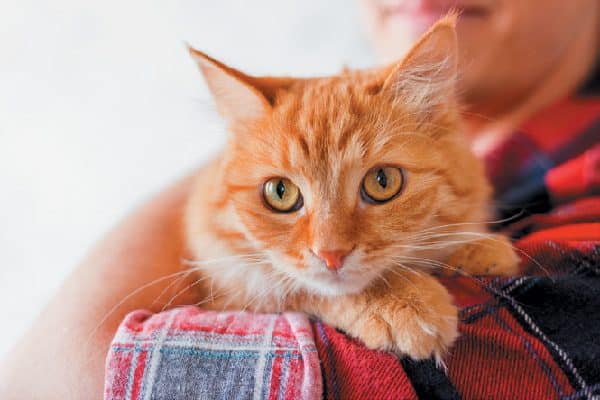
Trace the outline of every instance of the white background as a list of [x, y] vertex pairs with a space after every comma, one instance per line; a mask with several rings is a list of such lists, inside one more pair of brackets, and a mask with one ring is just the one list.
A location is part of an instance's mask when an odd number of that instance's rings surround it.
[[304, 75], [334, 73], [344, 66], [370, 66], [374, 60], [361, 27], [357, 2], [350, 0], [211, 0], [108, 0], [91, 2], [83, 0], [0, 0], [0, 304], [2, 308], [0, 335], [0, 357], [4, 355], [96, 239], [137, 204], [217, 151], [225, 137], [203, 82], [183, 46], [184, 40], [216, 57], [252, 73]]

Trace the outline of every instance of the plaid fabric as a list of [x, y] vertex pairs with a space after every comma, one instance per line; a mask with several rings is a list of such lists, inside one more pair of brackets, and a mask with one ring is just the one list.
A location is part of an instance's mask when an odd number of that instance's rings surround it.
[[280, 399], [319, 398], [322, 391], [319, 361], [309, 322], [305, 315], [296, 313], [285, 313], [278, 315], [206, 311], [190, 306], [153, 315], [145, 311], [136, 311], [128, 315], [122, 323], [111, 345], [107, 360], [105, 398], [110, 399]]
[[498, 210], [511, 220], [501, 228], [514, 237], [522, 255], [522, 275], [514, 278], [442, 278], [461, 308], [459, 329], [462, 334], [446, 359], [448, 373], [437, 368], [432, 360], [417, 362], [370, 350], [333, 328], [296, 314], [264, 315], [217, 313], [185, 308], [155, 315], [135, 311], [124, 320], [114, 340], [107, 360], [106, 399], [236, 398], [415, 399], [600, 399], [600, 99], [568, 99], [553, 106], [536, 116], [485, 159], [490, 178], [496, 188]]

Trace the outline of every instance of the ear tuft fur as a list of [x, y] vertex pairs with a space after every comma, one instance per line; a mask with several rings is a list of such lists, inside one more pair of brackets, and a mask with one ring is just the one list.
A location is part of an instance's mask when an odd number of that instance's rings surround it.
[[413, 105], [425, 111], [442, 104], [455, 103], [455, 90], [457, 75], [457, 64], [458, 54], [456, 32], [455, 28], [457, 15], [455, 12], [451, 12], [440, 20], [429, 29], [411, 49], [405, 57], [394, 66], [387, 68], [388, 74], [383, 85], [383, 90], [389, 93], [400, 102]]

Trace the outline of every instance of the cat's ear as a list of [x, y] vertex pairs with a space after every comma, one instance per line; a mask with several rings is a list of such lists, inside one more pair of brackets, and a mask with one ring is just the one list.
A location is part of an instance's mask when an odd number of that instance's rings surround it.
[[382, 89], [387, 92], [391, 92], [393, 97], [405, 104], [411, 104], [420, 109], [426, 111], [437, 106], [454, 102], [456, 93], [457, 67], [458, 53], [456, 32], [455, 28], [457, 15], [452, 13], [441, 19], [427, 31], [400, 62], [386, 69], [386, 76]]
[[200, 69], [215, 100], [219, 112], [227, 121], [241, 121], [258, 119], [268, 113], [272, 107], [273, 95], [260, 79], [247, 75], [216, 60], [202, 52], [188, 46], [190, 54]]

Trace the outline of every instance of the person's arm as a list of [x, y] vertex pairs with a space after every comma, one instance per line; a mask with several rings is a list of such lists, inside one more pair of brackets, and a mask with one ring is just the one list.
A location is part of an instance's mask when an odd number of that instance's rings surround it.
[[[181, 260], [184, 254], [182, 212], [191, 178], [187, 178], [159, 195], [130, 215], [103, 239], [67, 280], [27, 333], [3, 361], [0, 366], [0, 399], [102, 399], [103, 393], [104, 365], [108, 347], [119, 323], [127, 312], [141, 308], [159, 311], [168, 300], [194, 279], [191, 275], [178, 284], [171, 285], [176, 278], [187, 274], [180, 274], [168, 279], [161, 278], [184, 270]], [[195, 303], [192, 290], [177, 298], [173, 305]], [[140, 288], [155, 280], [159, 281], [140, 290]], [[164, 302], [155, 302], [159, 295]], [[114, 306], [126, 298], [115, 310]]]

